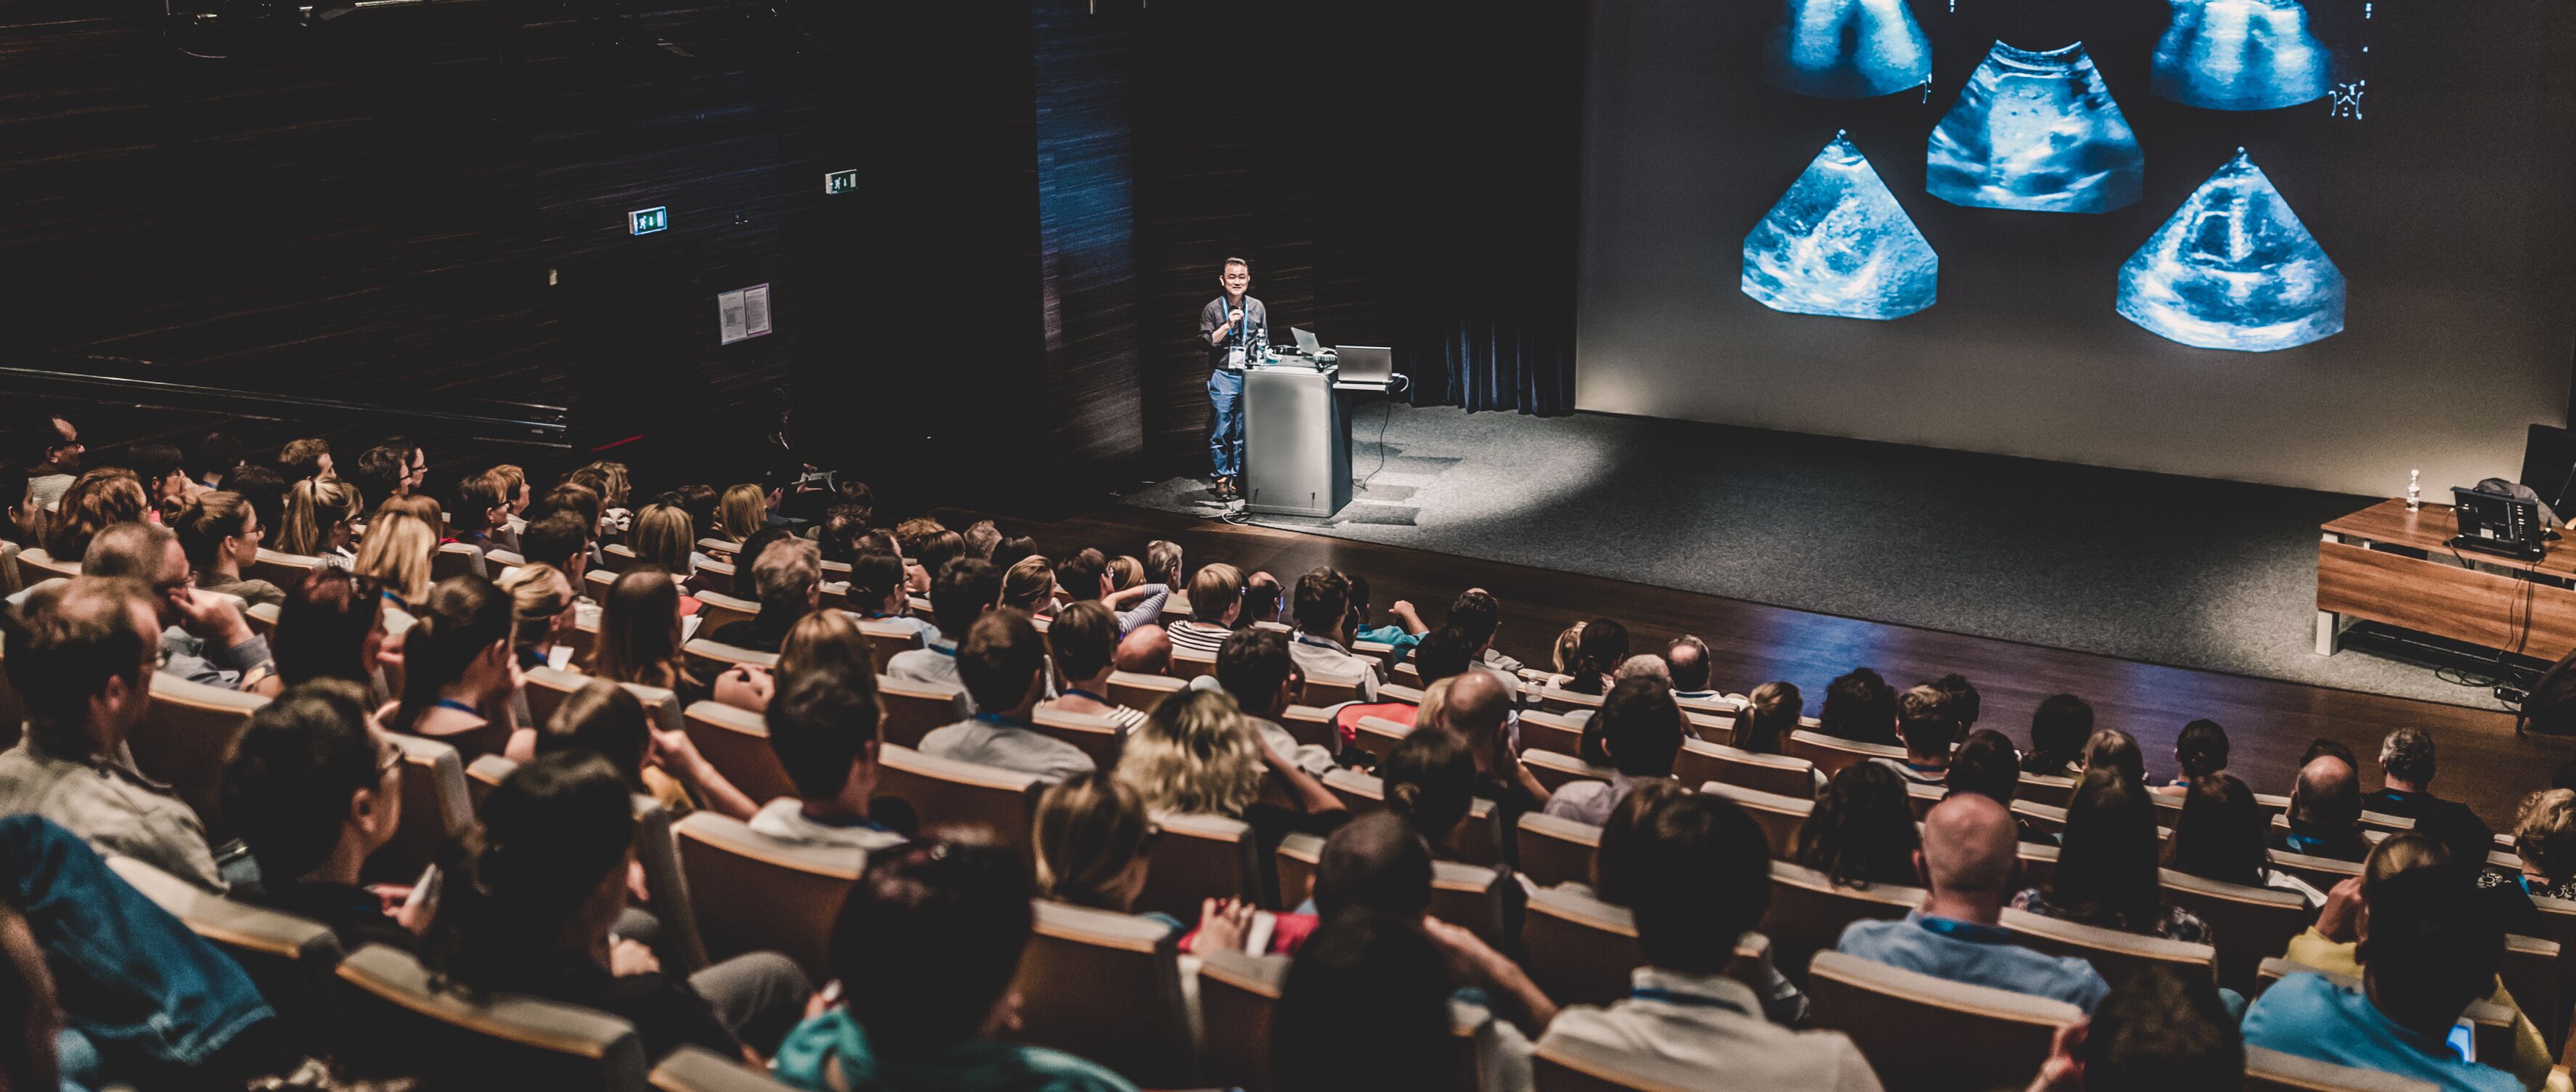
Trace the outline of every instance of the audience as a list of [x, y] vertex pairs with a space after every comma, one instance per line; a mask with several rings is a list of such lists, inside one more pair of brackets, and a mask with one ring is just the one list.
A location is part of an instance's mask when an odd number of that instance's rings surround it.
[[1039, 704], [1039, 708], [1105, 719], [1116, 724], [1123, 733], [1145, 721], [1146, 712], [1110, 701], [1106, 696], [1108, 679], [1117, 670], [1114, 660], [1119, 640], [1117, 618], [1108, 608], [1093, 600], [1070, 605], [1058, 613], [1044, 636], [1056, 669], [1064, 682], [1059, 696]]
[[1159, 624], [1147, 624], [1130, 631], [1118, 641], [1113, 657], [1115, 670], [1142, 674], [1162, 675], [1169, 673], [1172, 649], [1167, 630]]
[[[1110, 776], [1077, 773], [1042, 793], [1031, 824], [1037, 896], [1087, 908], [1129, 913], [1146, 886], [1150, 848], [1158, 835], [1142, 797], [1131, 786]], [[1158, 913], [1148, 915], [1178, 930], [1183, 923]]]
[[513, 649], [514, 609], [512, 601], [485, 579], [468, 574], [452, 577], [435, 585], [419, 608], [417, 619], [401, 638], [404, 685], [400, 698], [383, 720], [389, 730], [441, 740], [456, 746], [466, 762], [485, 754], [509, 753], [511, 757], [522, 757], [534, 743], [532, 733], [522, 738], [509, 716], [509, 699], [518, 681]]
[[[944, 568], [931, 585], [929, 596], [940, 636], [928, 639], [926, 648], [895, 653], [887, 662], [885, 673], [891, 679], [955, 688], [963, 685], [960, 670], [960, 640], [985, 612], [992, 609], [999, 590], [999, 575], [988, 563], [963, 558]], [[968, 696], [971, 710], [976, 700], [970, 692]]]
[[1456, 630], [1471, 651], [1471, 658], [1489, 668], [1508, 674], [1516, 672], [1523, 666], [1521, 662], [1501, 652], [1493, 646], [1500, 624], [1500, 602], [1489, 592], [1481, 588], [1469, 588], [1451, 601], [1445, 627]]
[[486, 474], [476, 474], [462, 477], [451, 490], [452, 504], [446, 511], [449, 531], [454, 541], [474, 547], [478, 558], [491, 548], [504, 548], [494, 533], [506, 531], [507, 507], [500, 495], [498, 487]]
[[1818, 713], [1818, 730], [1828, 736], [1860, 742], [1888, 745], [1900, 745], [1895, 729], [1899, 713], [1897, 695], [1878, 673], [1862, 666], [1836, 678], [1828, 686], [1823, 704]]
[[879, 552], [863, 552], [851, 560], [846, 592], [849, 611], [861, 618], [910, 632], [927, 649], [943, 636], [939, 627], [910, 613], [910, 596], [906, 585], [903, 562], [899, 557]]
[[2178, 734], [2174, 754], [2179, 772], [2178, 776], [2160, 791], [2182, 792], [2198, 781], [2225, 772], [2229, 749], [2228, 739], [2223, 727], [2215, 721], [2203, 718], [2190, 721]]
[[1780, 680], [1759, 685], [1747, 697], [1747, 704], [1737, 717], [1732, 745], [1741, 750], [1758, 754], [1779, 754], [1789, 735], [1801, 727], [1803, 712], [1803, 695], [1795, 685]]
[[514, 661], [522, 671], [550, 665], [558, 647], [568, 665], [575, 649], [570, 643], [578, 630], [574, 590], [561, 572], [546, 564], [536, 563], [513, 568], [495, 585], [512, 599], [514, 620]]
[[237, 597], [255, 606], [283, 607], [286, 592], [267, 580], [244, 579], [244, 568], [255, 562], [265, 529], [255, 511], [238, 493], [207, 492], [188, 505], [172, 525], [184, 555], [193, 568], [198, 589]]
[[1265, 623], [1278, 624], [1283, 605], [1283, 589], [1276, 577], [1267, 572], [1253, 572], [1246, 577], [1244, 584], [1243, 609], [1237, 623], [1239, 627], [1256, 626]]
[[1700, 637], [1686, 635], [1669, 643], [1663, 655], [1676, 699], [1690, 701], [1710, 701], [1722, 698], [1722, 693], [1709, 687], [1712, 664], [1709, 647]]
[[1387, 810], [1405, 820], [1426, 842], [1437, 856], [1455, 858], [1453, 838], [1473, 807], [1477, 771], [1465, 745], [1445, 731], [1423, 730], [1410, 733], [1393, 748], [1377, 768]]
[[1642, 819], [1632, 865], [1640, 877], [1631, 906], [1646, 965], [1632, 972], [1633, 992], [1608, 1007], [1571, 1006], [1556, 1014], [1537, 1046], [1576, 1043], [1617, 1053], [1624, 1062], [1673, 1086], [1706, 1086], [1717, 1073], [1730, 1088], [1874, 1090], [1880, 1083], [1859, 1050], [1839, 1032], [1796, 1032], [1762, 1019], [1763, 1001], [1751, 988], [1726, 975], [1741, 936], [1759, 925], [1769, 905], [1767, 845], [1756, 823], [1732, 804], [1712, 796], [1682, 793]]
[[2430, 733], [2409, 726], [2390, 733], [2383, 742], [2378, 756], [2384, 787], [2363, 797], [2362, 810], [2421, 821], [2436, 815], [2469, 816], [2467, 806], [2434, 796], [2431, 788], [2438, 768], [2435, 745]]
[[2182, 808], [2163, 850], [2163, 866], [2185, 874], [2237, 885], [2276, 888], [2299, 894], [2311, 910], [2323, 904], [2324, 894], [2293, 875], [2270, 868], [2266, 832], [2268, 821], [2249, 789], [2234, 776], [2216, 772], [2195, 777], [2188, 786]]
[[708, 637], [715, 642], [760, 652], [776, 653], [797, 620], [820, 607], [820, 573], [818, 548], [808, 540], [785, 538], [769, 543], [752, 563], [760, 606], [755, 618], [727, 623], [714, 629]]
[[292, 481], [299, 482], [311, 479], [336, 480], [335, 468], [328, 441], [317, 438], [307, 438], [291, 441], [282, 447], [277, 461], [279, 467]]
[[2033, 714], [2031, 729], [2031, 749], [2023, 755], [2023, 772], [2042, 776], [2071, 777], [2078, 772], [2085, 744], [2093, 730], [2094, 713], [2090, 705], [2075, 695], [2060, 693], [2043, 700]]
[[594, 680], [565, 697], [535, 736], [534, 753], [541, 755], [567, 750], [585, 751], [607, 758], [633, 792], [654, 798], [676, 820], [703, 808], [742, 821], [753, 817], [758, 806], [703, 757], [685, 731], [663, 731], [653, 725], [641, 700], [623, 685]]
[[[1233, 699], [1221, 691], [1191, 690], [1166, 697], [1143, 724], [1129, 734], [1115, 772], [1116, 778], [1134, 788], [1153, 814], [1212, 815], [1243, 820], [1253, 825], [1266, 850], [1293, 832], [1324, 833], [1348, 818], [1346, 808], [1320, 782], [1288, 762], [1244, 722]], [[1265, 772], [1279, 781], [1294, 809], [1258, 802]]]
[[143, 520], [151, 508], [134, 474], [121, 468], [103, 467], [83, 473], [62, 495], [47, 532], [45, 547], [47, 555], [67, 565], [84, 560], [93, 537], [110, 526]]
[[2083, 751], [2078, 780], [2098, 769], [2108, 769], [2121, 781], [2130, 784], [2143, 785], [2146, 779], [2141, 752], [2134, 738], [2127, 733], [2114, 728], [2100, 728], [2088, 738]]
[[1440, 715], [1433, 726], [1442, 728], [1465, 742], [1477, 767], [1476, 796], [1495, 801], [1502, 829], [1513, 830], [1521, 813], [1546, 809], [1553, 795], [1521, 761], [1515, 710], [1516, 688], [1494, 671], [1465, 671], [1449, 680]]
[[748, 821], [753, 832], [799, 844], [841, 846], [875, 853], [900, 843], [906, 837], [873, 816], [882, 745], [882, 717], [871, 673], [822, 665], [782, 676], [784, 689], [768, 703], [765, 719], [771, 748], [798, 794], [767, 802]]
[[[2005, 735], [1990, 728], [1970, 731], [1952, 756], [1946, 782], [1951, 798], [1963, 793], [1983, 795], [2009, 809], [2020, 788], [2019, 755]], [[2018, 841], [2055, 845], [2056, 837], [2020, 815], [2013, 814]]]
[[2508, 933], [2541, 937], [2554, 935], [2532, 900], [2536, 898], [2576, 900], [2576, 790], [2550, 789], [2528, 796], [2519, 807], [2514, 832], [2514, 849], [2521, 865], [2518, 875], [2480, 867], [2475, 872], [2475, 884], [2480, 891], [2488, 894], [2499, 922]]
[[2087, 772], [2068, 806], [2059, 859], [2049, 884], [2024, 890], [2014, 897], [2011, 907], [2030, 913], [2177, 941], [2211, 943], [2207, 925], [2187, 910], [2163, 904], [2158, 871], [2158, 836], [2153, 807], [2143, 787], [2112, 770], [2098, 768]]
[[1929, 684], [1916, 686], [1904, 692], [1899, 701], [1898, 733], [1906, 753], [1904, 759], [1873, 758], [1913, 785], [1943, 785], [1948, 780], [1953, 747], [1964, 733], [1964, 725], [1957, 715], [1951, 694]]
[[711, 686], [691, 675], [681, 650], [683, 625], [679, 611], [680, 594], [667, 572], [655, 566], [640, 565], [622, 573], [605, 594], [586, 670], [603, 680], [672, 689], [684, 703], [707, 699]]
[[1599, 743], [1615, 770], [1608, 782], [1581, 778], [1558, 789], [1545, 805], [1545, 813], [1597, 826], [1603, 824], [1621, 799], [1640, 781], [1669, 779], [1683, 740], [1683, 718], [1667, 684], [1648, 678], [1633, 678], [1617, 683], [1609, 692], [1598, 715], [1586, 727], [1598, 729]]
[[362, 591], [345, 571], [326, 567], [311, 570], [287, 596], [272, 645], [276, 673], [288, 687], [321, 678], [341, 679], [365, 687], [372, 700], [386, 697], [378, 670], [386, 635], [382, 622], [382, 597]]
[[1375, 702], [1380, 681], [1378, 660], [1349, 651], [1355, 627], [1349, 612], [1349, 579], [1337, 570], [1326, 567], [1309, 571], [1296, 584], [1294, 609], [1298, 630], [1289, 651], [1301, 674], [1307, 679], [1356, 685], [1360, 700]]
[[2032, 1092], [2167, 1092], [2174, 1089], [2235, 1088], [2244, 1082], [2246, 1061], [2235, 1018], [2205, 975], [2192, 975], [2172, 966], [2148, 965], [2131, 974], [2092, 1011], [2088, 1020], [2061, 1030]]
[[1559, 686], [1572, 693], [1597, 695], [1606, 693], [1610, 686], [1610, 673], [1629, 657], [1629, 637], [1623, 625], [1607, 618], [1596, 618], [1584, 623], [1575, 641], [1574, 654], [1564, 671], [1566, 678]]
[[1913, 855], [1914, 872], [1928, 892], [1921, 906], [1899, 921], [1863, 920], [1847, 926], [1837, 946], [1840, 951], [1899, 968], [1950, 980], [2064, 1001], [2091, 1012], [2110, 990], [2103, 977], [2081, 958], [2044, 955], [2014, 943], [2000, 923], [2005, 903], [2016, 891], [2020, 874], [2015, 821], [2003, 805], [1980, 794], [1961, 792], [1935, 806], [1925, 818], [1921, 847]]
[[295, 483], [289, 490], [278, 529], [276, 550], [287, 555], [317, 557], [336, 567], [347, 568], [353, 559], [349, 548], [355, 537], [355, 523], [364, 499], [355, 488], [331, 479], [307, 477]]
[[[922, 738], [919, 750], [924, 754], [1040, 775], [1052, 781], [1095, 769], [1095, 762], [1077, 747], [1035, 730], [1028, 718], [1045, 691], [1043, 641], [1027, 617], [1014, 609], [1000, 608], [975, 617], [954, 657], [955, 670], [980, 715], [930, 731]], [[962, 560], [953, 563], [943, 578], [972, 563]]]
[[226, 689], [274, 690], [268, 682], [274, 669], [267, 640], [254, 632], [232, 600], [222, 596], [196, 593], [187, 560], [174, 534], [160, 526], [144, 523], [121, 523], [102, 530], [83, 561], [83, 575], [124, 580], [149, 593], [155, 614], [159, 674]]
[[100, 854], [128, 856], [212, 891], [227, 886], [216, 866], [200, 818], [172, 789], [136, 770], [126, 741], [148, 708], [158, 626], [142, 588], [131, 581], [85, 576], [39, 586], [18, 609], [1, 616], [0, 643], [7, 651], [0, 664], [27, 717], [19, 744], [0, 754], [0, 815], [37, 814], [87, 840]]
[[1242, 571], [1231, 564], [1211, 563], [1200, 568], [1188, 585], [1188, 597], [1192, 618], [1168, 625], [1169, 639], [1174, 648], [1205, 654], [1214, 654], [1232, 632], [1232, 627], [1242, 610], [1244, 590]]
[[[26, 415], [27, 425], [23, 432], [18, 457], [30, 460], [23, 464], [30, 474], [30, 496], [39, 508], [54, 509], [81, 470], [81, 460], [85, 448], [73, 423], [59, 413], [39, 410]], [[75, 553], [64, 560], [72, 560], [78, 557]]]
[[1059, 604], [1055, 568], [1045, 556], [1032, 554], [1013, 563], [1000, 577], [997, 603], [1039, 617], [1050, 616]]
[[2299, 772], [2286, 816], [2287, 829], [2274, 828], [2269, 831], [2273, 848], [2309, 856], [2352, 861], [2362, 860], [2369, 848], [2358, 821], [2363, 808], [2358, 778], [2349, 760], [2330, 754], [2317, 754], [2304, 763]]
[[234, 897], [318, 921], [332, 928], [346, 952], [374, 942], [416, 951], [437, 905], [426, 893], [389, 914], [378, 894], [359, 885], [368, 856], [392, 840], [402, 817], [401, 747], [373, 726], [366, 691], [345, 679], [323, 679], [296, 685], [255, 713], [234, 744], [221, 776], [221, 805], [224, 818], [242, 837], [259, 867], [260, 883], [235, 888]]
[[1232, 634], [1218, 650], [1215, 674], [1211, 677], [1216, 685], [1235, 700], [1241, 718], [1269, 750], [1286, 757], [1295, 768], [1318, 777], [1335, 765], [1333, 751], [1319, 745], [1301, 744], [1278, 721], [1299, 692], [1303, 682], [1292, 661], [1286, 636], [1275, 631], [1245, 630]]
[[1883, 765], [1857, 762], [1833, 776], [1794, 838], [1792, 862], [1825, 874], [1836, 884], [1859, 887], [1882, 883], [1908, 886], [1916, 877], [1912, 858], [1920, 843], [1903, 781]]
[[437, 535], [433, 524], [408, 514], [380, 509], [360, 541], [350, 568], [353, 574], [377, 588], [395, 609], [407, 612], [426, 595], [431, 584], [432, 557], [437, 547]]

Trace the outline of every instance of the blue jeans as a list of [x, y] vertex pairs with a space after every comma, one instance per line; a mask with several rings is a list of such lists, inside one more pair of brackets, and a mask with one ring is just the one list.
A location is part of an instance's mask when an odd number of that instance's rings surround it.
[[1244, 377], [1242, 372], [1220, 368], [1212, 370], [1207, 389], [1214, 413], [1209, 442], [1214, 477], [1231, 478], [1241, 476], [1243, 460], [1243, 429], [1242, 396]]
[[[23, 914], [54, 978], [66, 1025], [65, 1076], [90, 1086], [131, 1068], [164, 1065], [192, 1067], [213, 1057], [240, 1032], [276, 1014], [234, 961], [114, 874], [87, 842], [51, 821], [32, 815], [0, 817], [0, 895]], [[73, 1068], [95, 1065], [107, 1073], [74, 1073]]]

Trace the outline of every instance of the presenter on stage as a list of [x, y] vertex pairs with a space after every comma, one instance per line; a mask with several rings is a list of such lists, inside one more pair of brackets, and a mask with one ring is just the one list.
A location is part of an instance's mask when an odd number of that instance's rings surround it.
[[1261, 301], [1248, 295], [1251, 276], [1247, 259], [1228, 257], [1221, 267], [1220, 283], [1224, 293], [1202, 308], [1199, 326], [1202, 340], [1207, 344], [1212, 371], [1207, 387], [1213, 410], [1210, 444], [1214, 490], [1220, 501], [1238, 498], [1237, 480], [1242, 472], [1244, 435], [1242, 407], [1243, 371], [1266, 338], [1267, 310]]

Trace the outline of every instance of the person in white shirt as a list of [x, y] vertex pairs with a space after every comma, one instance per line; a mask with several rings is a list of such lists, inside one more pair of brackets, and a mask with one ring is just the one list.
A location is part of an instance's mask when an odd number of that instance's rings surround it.
[[[952, 688], [963, 686], [957, 667], [959, 640], [982, 614], [991, 607], [999, 591], [999, 575], [990, 563], [965, 557], [949, 563], [934, 580], [930, 592], [933, 613], [940, 636], [927, 642], [927, 647], [897, 653], [888, 660], [884, 674], [892, 679]], [[975, 709], [970, 696], [969, 711]]]
[[1763, 1019], [1761, 1000], [1752, 989], [1724, 975], [1740, 936], [1760, 923], [1770, 898], [1768, 846], [1758, 825], [1734, 805], [1713, 795], [1683, 794], [1655, 808], [1641, 824], [1635, 871], [1641, 878], [1631, 902], [1638, 935], [1648, 965], [1633, 970], [1631, 994], [1607, 1007], [1567, 1006], [1548, 1025], [1538, 1049], [1559, 1045], [1596, 1054], [1609, 1053], [1651, 1072], [1677, 1074], [1689, 1087], [1797, 1092], [1801, 1090], [1875, 1092], [1882, 1086], [1859, 1049], [1840, 1032], [1790, 1030]]
[[1610, 781], [1580, 779], [1562, 786], [1549, 799], [1544, 813], [1596, 826], [1604, 825], [1619, 803], [1638, 783], [1670, 778], [1683, 738], [1683, 719], [1666, 682], [1648, 676], [1623, 680], [1613, 687], [1595, 721], [1596, 733], [1616, 772]]
[[1329, 567], [1318, 567], [1299, 579], [1295, 589], [1293, 611], [1299, 629], [1289, 651], [1298, 668], [1310, 680], [1356, 684], [1361, 701], [1376, 702], [1380, 682], [1377, 659], [1353, 654], [1348, 648], [1356, 621], [1349, 609], [1349, 581], [1342, 573]]
[[1045, 692], [1043, 641], [1026, 615], [1013, 608], [996, 608], [973, 621], [957, 654], [957, 668], [968, 693], [983, 711], [973, 718], [932, 730], [922, 738], [919, 750], [927, 755], [1036, 774], [1054, 780], [1097, 769], [1093, 759], [1073, 745], [1035, 730], [1028, 717]]
[[871, 799], [880, 777], [881, 715], [871, 674], [837, 665], [822, 665], [780, 680], [782, 689], [768, 704], [765, 714], [769, 744], [799, 794], [766, 802], [748, 821], [753, 832], [788, 842], [878, 851], [905, 841], [905, 836], [876, 821]]

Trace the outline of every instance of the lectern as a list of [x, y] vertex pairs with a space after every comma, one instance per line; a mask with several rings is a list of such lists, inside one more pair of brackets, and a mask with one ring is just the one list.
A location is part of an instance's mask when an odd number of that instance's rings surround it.
[[1335, 370], [1299, 362], [1253, 366], [1245, 374], [1245, 511], [1252, 513], [1330, 517], [1350, 502], [1352, 489], [1348, 436], [1341, 397], [1334, 390]]

